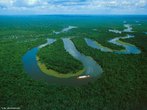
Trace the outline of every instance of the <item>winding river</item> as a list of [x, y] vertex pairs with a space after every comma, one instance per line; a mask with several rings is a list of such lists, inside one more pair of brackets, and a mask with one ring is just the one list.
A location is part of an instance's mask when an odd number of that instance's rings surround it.
[[[78, 60], [82, 63], [84, 68], [83, 68], [82, 72], [81, 70], [75, 75], [70, 75], [67, 77], [62, 77], [65, 75], [53, 70], [50, 71], [50, 70], [43, 71], [43, 70], [40, 65], [39, 61], [37, 58], [37, 54], [39, 50], [48, 45], [52, 45], [55, 41], [56, 43], [56, 39], [47, 39], [47, 42], [41, 45], [30, 50], [24, 55], [22, 59], [26, 73], [28, 73], [33, 79], [38, 80], [44, 80], [49, 83], [51, 84], [55, 84], [74, 85], [80, 85], [87, 84], [88, 82], [96, 80], [103, 72], [103, 70], [101, 67], [92, 57], [84, 55], [84, 54], [79, 52], [76, 48], [76, 47], [70, 38], [62, 38], [63, 44], [64, 42], [64, 47], [66, 51], [67, 52], [74, 58]], [[120, 46], [121, 46], [125, 49], [117, 50], [115, 50], [104, 46], [99, 43], [96, 41], [89, 38], [84, 38], [84, 39], [86, 43], [89, 47], [94, 48], [103, 52], [111, 52], [115, 54], [140, 54], [141, 52], [141, 50], [134, 45], [121, 41], [121, 40], [135, 37], [132, 35], [127, 35], [124, 37], [120, 37], [114, 38], [108, 41], [110, 43]], [[77, 27], [72, 26], [68, 26], [70, 27], [64, 29], [60, 32], [55, 32], [55, 34], [60, 34], [58, 33], [66, 32]], [[131, 25], [125, 24], [127, 25], [123, 25], [128, 29], [125, 29], [121, 32], [132, 32], [132, 28]], [[115, 30], [114, 30], [109, 30], [110, 32], [119, 33], [120, 35], [121, 31]]]
[[58, 32], [57, 31], [53, 31], [53, 33], [57, 35], [61, 33], [67, 32], [78, 27], [75, 26], [69, 26], [65, 28]]
[[103, 52], [112, 52], [118, 54], [140, 54], [141, 53], [140, 49], [139, 49], [134, 45], [121, 41], [121, 39], [125, 39], [132, 38], [135, 36], [129, 35], [128, 35], [124, 37], [119, 37], [112, 39], [107, 42], [109, 42], [116, 45], [124, 47], [124, 49], [120, 50], [114, 50], [104, 46], [99, 43], [98, 42], [88, 38], [85, 38], [85, 43], [86, 41], [87, 45], [91, 47], [102, 51]]
[[78, 60], [81, 61], [84, 66], [85, 71], [80, 75], [79, 76], [82, 76], [87, 75], [91, 76], [91, 77], [83, 79], [78, 79], [78, 76], [77, 76], [69, 78], [60, 78], [45, 74], [46, 73], [42, 72], [38, 65], [38, 63], [36, 57], [39, 50], [40, 49], [48, 45], [50, 45], [56, 41], [55, 39], [49, 39], [48, 38], [47, 43], [41, 45], [30, 50], [24, 55], [22, 61], [23, 59], [24, 68], [25, 70], [33, 79], [38, 80], [45, 80], [49, 83], [54, 84], [55, 82], [55, 84], [78, 85], [82, 85], [94, 80], [103, 72], [101, 67], [94, 61], [92, 57], [86, 56], [78, 51], [73, 43], [70, 39], [66, 38], [63, 39], [65, 49], [68, 53]]
[[131, 35], [130, 35], [126, 35], [128, 36], [115, 38], [109, 41], [111, 43], [116, 45], [121, 46], [125, 48], [124, 50], [119, 50], [121, 51], [117, 50], [114, 50], [114, 53], [121, 54], [140, 54], [141, 53], [140, 49], [139, 49], [134, 45], [121, 41], [121, 39], [126, 39], [135, 37]]

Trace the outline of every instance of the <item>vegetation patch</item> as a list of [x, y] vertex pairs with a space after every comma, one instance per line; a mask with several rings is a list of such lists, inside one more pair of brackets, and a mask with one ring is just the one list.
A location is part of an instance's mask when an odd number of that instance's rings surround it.
[[69, 73], [76, 74], [78, 71], [83, 69], [83, 67], [81, 63], [77, 60], [72, 57], [69, 53], [65, 51], [62, 40], [57, 40], [56, 42], [51, 45], [49, 45], [39, 50], [38, 55], [40, 63], [45, 65], [47, 69], [52, 70], [59, 71], [57, 72], [65, 74]]
[[48, 69], [45, 64], [44, 64], [39, 61], [39, 57], [37, 57], [38, 65], [42, 72], [48, 75], [49, 75], [60, 78], [68, 78], [78, 76], [82, 74], [83, 72], [84, 74], [85, 69], [80, 70], [77, 72], [73, 74], [71, 71], [71, 73], [63, 74], [65, 73], [60, 73], [52, 69]]

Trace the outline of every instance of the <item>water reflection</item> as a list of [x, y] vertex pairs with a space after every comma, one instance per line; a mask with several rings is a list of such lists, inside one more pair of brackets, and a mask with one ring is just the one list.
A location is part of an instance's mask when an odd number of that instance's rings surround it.
[[127, 28], [122, 31], [124, 32], [133, 32], [132, 29], [133, 29], [130, 24], [124, 24], [124, 28], [125, 27]]
[[73, 56], [73, 57], [81, 62], [82, 62], [83, 66], [84, 64], [85, 72], [83, 72], [87, 75], [89, 75], [93, 77], [99, 76], [103, 71], [100, 65], [97, 64], [92, 57], [86, 56], [78, 51], [71, 40], [68, 38], [64, 38], [63, 40], [64, 44], [64, 48], [65, 48], [68, 53], [69, 51], [69, 54]]
[[113, 52], [113, 50], [103, 46], [99, 43], [93, 40], [88, 38], [84, 38], [84, 39], [87, 44], [87, 45], [91, 47], [102, 51], [103, 52]]

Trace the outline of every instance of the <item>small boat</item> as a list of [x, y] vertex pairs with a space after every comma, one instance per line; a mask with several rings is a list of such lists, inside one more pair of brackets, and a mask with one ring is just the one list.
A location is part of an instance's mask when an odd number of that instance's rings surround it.
[[78, 76], [77, 79], [82, 79], [89, 78], [91, 76], [89, 75], [84, 75], [82, 76]]

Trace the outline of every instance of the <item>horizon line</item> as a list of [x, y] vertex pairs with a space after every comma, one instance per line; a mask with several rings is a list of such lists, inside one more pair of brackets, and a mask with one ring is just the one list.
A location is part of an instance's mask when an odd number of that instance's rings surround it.
[[147, 14], [0, 14], [0, 16], [65, 16], [63, 15], [68, 16], [147, 16]]

